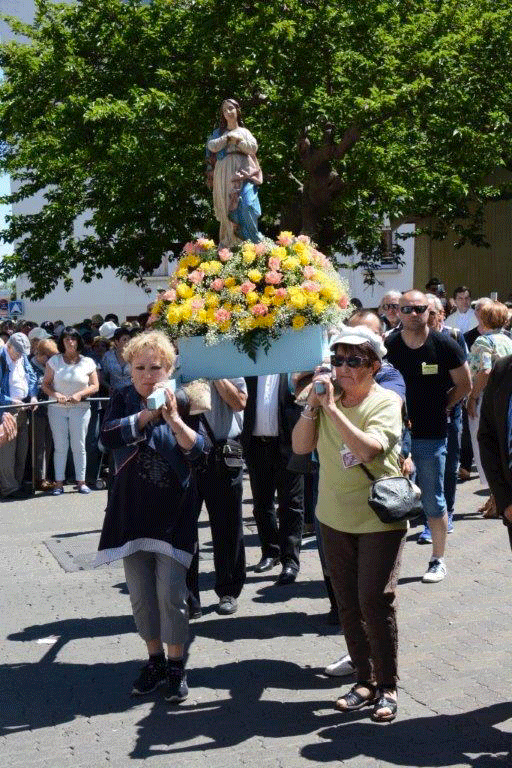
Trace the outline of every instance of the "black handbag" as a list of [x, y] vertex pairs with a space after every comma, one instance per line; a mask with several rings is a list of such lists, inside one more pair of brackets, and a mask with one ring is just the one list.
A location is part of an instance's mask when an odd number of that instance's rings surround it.
[[408, 478], [402, 475], [390, 476], [376, 479], [364, 464], [359, 464], [362, 470], [372, 482], [368, 499], [368, 504], [383, 523], [390, 524], [414, 519], [423, 513], [420, 488]]
[[244, 466], [243, 455], [243, 451], [242, 446], [238, 439], [230, 438], [220, 441], [216, 439], [210, 426], [206, 418], [202, 416], [201, 421], [213, 445], [213, 449], [217, 460], [225, 464], [225, 466], [231, 469], [239, 469]]

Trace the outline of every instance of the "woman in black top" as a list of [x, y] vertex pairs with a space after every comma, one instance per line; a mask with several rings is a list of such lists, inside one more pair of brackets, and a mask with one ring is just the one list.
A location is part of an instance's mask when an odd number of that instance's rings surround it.
[[[184, 668], [184, 655], [188, 632], [187, 590], [185, 580], [195, 547], [195, 522], [191, 466], [201, 461], [205, 445], [203, 437], [180, 417], [174, 393], [166, 392], [166, 405], [157, 411], [147, 410], [147, 397], [170, 376], [175, 360], [175, 351], [164, 333], [152, 332], [133, 338], [124, 350], [125, 359], [131, 364], [133, 384], [115, 393], [110, 401], [101, 432], [102, 443], [114, 453], [115, 475], [103, 526], [96, 563], [101, 565], [123, 557], [125, 573], [137, 629], [147, 645], [149, 658], [133, 688], [133, 694], [147, 693], [168, 681], [167, 701], [182, 701], [188, 693]], [[168, 659], [166, 664], [163, 643], [168, 646]]]

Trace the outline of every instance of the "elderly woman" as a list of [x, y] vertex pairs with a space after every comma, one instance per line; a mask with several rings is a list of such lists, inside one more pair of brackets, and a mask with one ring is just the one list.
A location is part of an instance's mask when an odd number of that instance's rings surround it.
[[[179, 415], [175, 395], [166, 391], [166, 404], [158, 410], [148, 410], [147, 403], [148, 396], [171, 375], [175, 359], [175, 351], [167, 337], [161, 332], [150, 332], [133, 338], [124, 349], [124, 358], [131, 366], [133, 385], [113, 393], [101, 432], [102, 443], [114, 452], [115, 476], [107, 506], [96, 564], [108, 563], [122, 558], [136, 626], [141, 638], [146, 642], [149, 658], [133, 686], [132, 693], [136, 695], [149, 693], [167, 682], [166, 700], [176, 702], [184, 700], [189, 693], [184, 666], [185, 648], [188, 637], [188, 620], [186, 574], [195, 549], [196, 522], [191, 467], [203, 458], [204, 439]], [[167, 643], [168, 658], [166, 663], [163, 647]]]
[[[512, 354], [512, 339], [502, 331], [508, 320], [508, 311], [505, 305], [497, 301], [488, 301], [480, 308], [478, 329], [480, 334], [472, 345], [469, 355], [469, 364], [472, 375], [473, 385], [467, 401], [467, 408], [470, 432], [475, 462], [482, 486], [487, 484], [486, 478], [481, 462], [477, 436], [480, 418], [482, 395], [495, 362], [501, 358]], [[486, 517], [495, 517], [497, 513], [494, 498], [492, 494], [486, 504], [478, 510]]]
[[357, 675], [357, 683], [335, 703], [339, 710], [346, 712], [374, 704], [372, 718], [377, 721], [389, 721], [395, 718], [397, 710], [397, 629], [395, 609], [395, 590], [407, 523], [383, 524], [367, 503], [371, 482], [360, 465], [364, 464], [376, 478], [400, 474], [398, 458], [402, 425], [400, 401], [395, 395], [376, 384], [373, 377], [380, 368], [385, 348], [379, 336], [364, 325], [344, 329], [331, 343], [333, 375], [317, 372], [313, 381], [326, 390], [324, 394], [318, 393], [318, 386], [313, 387], [298, 423], [294, 428], [292, 441], [294, 453], [305, 454], [317, 447], [320, 464], [319, 497], [316, 513], [320, 523], [327, 565], [339, 610], [348, 650]]

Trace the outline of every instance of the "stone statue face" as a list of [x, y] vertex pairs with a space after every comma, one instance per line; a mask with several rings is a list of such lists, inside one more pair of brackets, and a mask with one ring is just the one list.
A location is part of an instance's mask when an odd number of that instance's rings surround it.
[[231, 101], [225, 100], [222, 105], [222, 111], [223, 115], [227, 122], [233, 121], [237, 122], [237, 108]]

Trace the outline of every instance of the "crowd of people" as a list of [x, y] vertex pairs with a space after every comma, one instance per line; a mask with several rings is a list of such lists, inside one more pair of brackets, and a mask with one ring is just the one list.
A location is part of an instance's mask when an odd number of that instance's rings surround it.
[[[398, 644], [395, 593], [408, 522], [383, 522], [367, 502], [374, 480], [399, 476], [410, 477], [420, 489], [424, 518], [417, 542], [433, 547], [422, 579], [425, 584], [439, 584], [448, 574], [445, 556], [447, 535], [452, 532], [457, 481], [468, 480], [473, 462], [492, 495], [480, 512], [512, 524], [512, 307], [485, 296], [473, 301], [467, 286], [456, 287], [450, 304], [440, 281], [433, 278], [424, 291], [388, 291], [375, 311], [357, 306], [342, 327], [329, 329], [329, 356], [316, 371], [218, 380], [207, 383], [208, 397], [180, 381], [178, 348], [161, 332], [145, 328], [146, 314], [134, 324], [121, 324], [115, 315], [97, 316], [71, 327], [58, 323], [4, 323], [2, 330], [0, 405], [5, 406], [0, 435], [0, 491], [5, 500], [24, 496], [28, 471], [39, 490], [60, 496], [72, 471], [78, 493], [87, 493], [98, 470], [98, 449], [108, 457], [108, 500], [96, 564], [122, 559], [137, 630], [147, 646], [148, 659], [132, 689], [139, 696], [167, 684], [166, 700], [180, 702], [187, 697], [186, 660], [189, 619], [201, 616], [197, 519], [204, 502], [211, 527], [218, 614], [235, 614], [246, 575], [242, 512], [243, 466], [248, 472], [261, 554], [254, 571], [265, 574], [279, 567], [276, 586], [293, 585], [299, 572], [301, 543], [306, 526], [314, 526], [333, 621], [342, 624], [348, 652], [325, 667], [327, 675], [355, 675], [356, 683], [335, 702], [342, 713], [371, 705], [373, 720], [387, 722], [397, 717]], [[165, 391], [158, 407], [152, 400], [158, 389]]]

